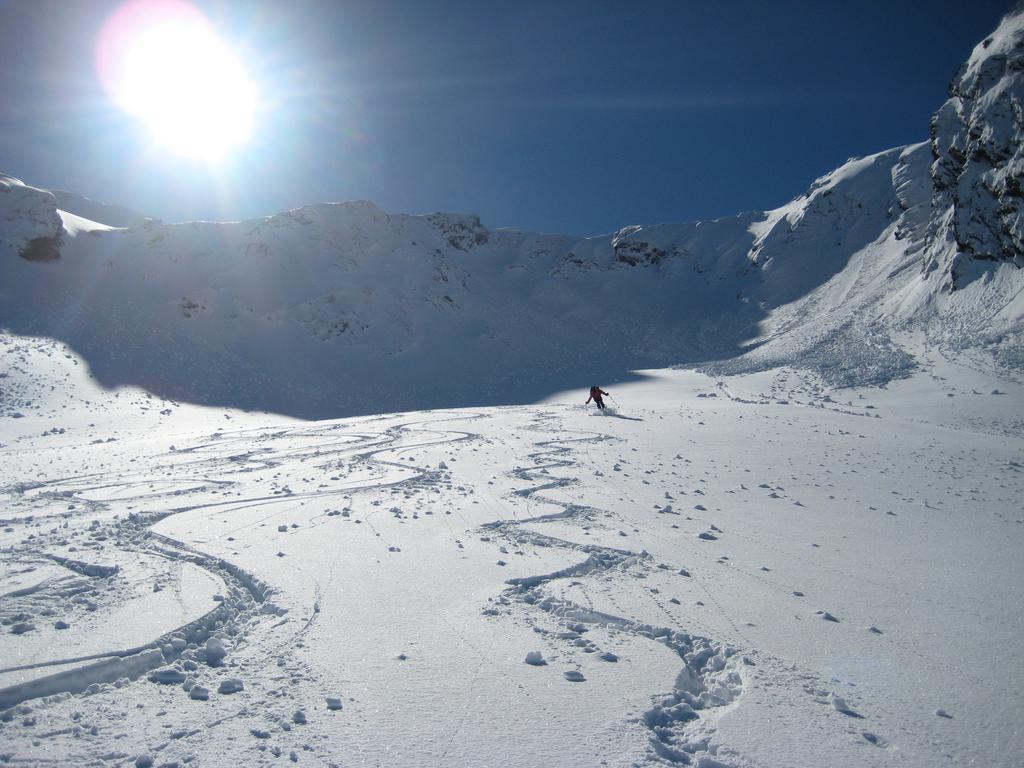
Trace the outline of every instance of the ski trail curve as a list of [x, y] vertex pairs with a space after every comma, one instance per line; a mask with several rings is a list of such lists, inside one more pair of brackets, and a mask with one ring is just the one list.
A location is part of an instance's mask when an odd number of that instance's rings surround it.
[[[205, 553], [195, 546], [151, 529], [173, 515], [217, 507], [232, 511], [304, 499], [328, 497], [430, 480], [432, 470], [384, 460], [380, 454], [475, 438], [475, 433], [434, 430], [432, 439], [395, 446], [412, 431], [432, 432], [418, 427], [447, 420], [443, 417], [400, 422], [381, 432], [344, 432], [345, 425], [307, 426], [274, 430], [243, 430], [241, 435], [232, 435], [229, 443], [243, 441], [249, 450], [224, 455], [220, 432], [192, 447], [171, 450], [174, 459], [195, 455], [199, 459], [175, 466], [188, 469], [187, 479], [153, 481], [151, 477], [99, 473], [23, 483], [0, 489], [0, 493], [23, 498], [32, 492], [34, 505], [72, 499], [87, 508], [101, 511], [117, 503], [161, 496], [151, 489], [158, 481], [176, 488], [167, 498], [180, 495], [182, 482], [189, 482], [188, 492], [234, 486], [236, 481], [223, 478], [225, 468], [237, 469], [241, 459], [250, 464], [249, 471], [274, 467], [288, 459], [313, 457], [337, 464], [340, 456], [352, 457], [390, 469], [402, 469], [401, 477], [385, 480], [387, 473], [315, 492], [209, 501], [172, 507], [156, 512], [133, 513], [100, 523], [96, 520], [86, 529], [90, 538], [107, 544], [101, 551], [161, 558], [176, 566], [186, 562], [201, 568], [223, 585], [216, 605], [194, 619], [145, 643], [75, 656], [4, 667], [0, 673], [80, 665], [0, 689], [0, 711], [39, 697], [87, 692], [98, 685], [124, 679], [135, 680], [159, 668], [178, 669], [190, 662], [206, 662], [204, 645], [214, 635], [236, 645], [258, 629], [262, 620], [274, 621], [282, 612], [271, 600], [277, 589], [225, 558]], [[39, 560], [51, 559], [92, 579], [117, 580], [119, 570], [54, 556], [48, 551], [68, 538], [59, 528], [47, 535], [40, 535], [26, 554]], [[343, 430], [338, 441], [278, 450], [252, 447], [262, 439], [328, 437], [339, 428]], [[133, 495], [96, 501], [88, 495], [111, 489], [125, 491], [136, 487], [150, 489]], [[319, 591], [313, 596], [311, 616], [299, 630], [299, 636], [309, 632], [318, 614]], [[283, 513], [279, 509], [259, 521], [227, 531], [232, 533]], [[459, 414], [458, 419], [473, 418], [473, 414]], [[171, 464], [153, 467], [164, 472]]]
[[572, 467], [571, 446], [605, 440], [611, 437], [597, 433], [590, 437], [559, 438], [535, 442], [536, 451], [528, 455], [533, 465], [514, 468], [508, 475], [531, 484], [508, 495], [510, 502], [525, 502], [531, 511], [534, 505], [554, 506], [560, 511], [523, 517], [510, 517], [484, 524], [480, 529], [514, 544], [557, 548], [586, 555], [582, 561], [552, 572], [510, 579], [498, 603], [520, 604], [524, 609], [544, 611], [566, 628], [558, 637], [568, 641], [578, 641], [589, 626], [598, 626], [657, 642], [676, 654], [683, 663], [669, 693], [652, 696], [650, 706], [639, 719], [649, 732], [647, 752], [650, 760], [673, 764], [728, 765], [715, 759], [719, 747], [712, 742], [719, 713], [737, 701], [743, 692], [743, 668], [753, 663], [731, 646], [673, 628], [645, 623], [628, 617], [597, 611], [555, 594], [548, 586], [562, 580], [637, 575], [652, 571], [652, 557], [647, 553], [572, 541], [543, 534], [530, 527], [553, 521], [596, 521], [614, 514], [607, 510], [544, 496], [545, 492], [579, 484], [577, 477], [550, 477], [550, 471]]

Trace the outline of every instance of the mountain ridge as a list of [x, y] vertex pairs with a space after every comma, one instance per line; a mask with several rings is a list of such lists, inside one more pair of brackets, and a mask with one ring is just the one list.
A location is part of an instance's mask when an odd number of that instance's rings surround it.
[[786, 365], [809, 368], [832, 386], [885, 383], [910, 371], [925, 344], [957, 354], [968, 349], [994, 367], [1020, 371], [1024, 280], [1019, 246], [1024, 222], [1014, 184], [1022, 176], [1021, 115], [1012, 107], [1024, 97], [1024, 16], [1018, 7], [965, 65], [932, 123], [932, 140], [848, 160], [782, 207], [697, 222], [632, 226], [591, 238], [487, 228], [475, 214], [390, 214], [368, 201], [312, 204], [256, 220], [167, 224], [146, 218], [125, 228], [90, 222], [85, 214], [136, 215], [63, 192], [60, 198], [7, 177], [0, 178], [0, 325], [15, 334], [50, 336], [81, 353], [104, 386], [137, 384], [161, 396], [313, 418], [455, 405], [525, 402], [583, 382], [625, 380], [639, 370], [682, 365], [729, 373]]

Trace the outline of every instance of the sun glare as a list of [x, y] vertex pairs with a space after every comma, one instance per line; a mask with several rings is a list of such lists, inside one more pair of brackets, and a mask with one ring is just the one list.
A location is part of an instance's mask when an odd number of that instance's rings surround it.
[[107, 21], [101, 31], [97, 53], [97, 67], [104, 86], [119, 106], [142, 121], [160, 144], [177, 153], [216, 161], [247, 141], [252, 131], [257, 93], [240, 60], [217, 35], [209, 21], [197, 8], [184, 0], [135, 0], [120, 7]]

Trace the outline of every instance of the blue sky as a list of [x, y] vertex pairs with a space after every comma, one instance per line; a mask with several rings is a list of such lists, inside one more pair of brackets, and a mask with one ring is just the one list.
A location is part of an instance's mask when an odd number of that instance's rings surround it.
[[103, 201], [128, 205], [165, 220], [248, 218], [324, 200], [369, 199], [391, 212], [463, 211], [479, 213], [486, 225], [592, 236], [631, 224], [710, 218], [781, 205], [847, 158], [927, 139], [930, 114], [942, 103], [956, 69], [1011, 5], [1006, 2], [645, 2], [338, 2], [231, 0], [196, 2], [228, 43], [241, 53], [266, 102], [249, 145], [216, 167], [154, 149], [144, 127], [114, 106], [98, 82], [93, 62], [98, 30], [120, 3], [96, 0], [0, 0], [0, 170], [37, 186], [72, 190]]

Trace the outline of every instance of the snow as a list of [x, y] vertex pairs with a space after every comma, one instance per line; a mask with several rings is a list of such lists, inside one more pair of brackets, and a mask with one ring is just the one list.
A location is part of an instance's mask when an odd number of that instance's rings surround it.
[[1019, 104], [1024, 92], [1024, 78], [1021, 73], [1024, 56], [1024, 7], [1018, 4], [1001, 22], [996, 31], [976, 46], [969, 60], [961, 68], [950, 87], [950, 97], [935, 114], [932, 121], [932, 151], [934, 158], [931, 173], [935, 194], [933, 205], [933, 226], [928, 245], [927, 267], [945, 274], [952, 291], [974, 283], [991, 273], [985, 262], [1009, 262], [1021, 268], [1024, 245], [1024, 205], [1021, 201], [1020, 177], [1024, 158]]
[[54, 199], [59, 210], [64, 214], [69, 214], [88, 221], [99, 223], [109, 228], [122, 228], [136, 226], [144, 224], [147, 218], [144, 214], [124, 207], [106, 204], [72, 192], [53, 190]]
[[76, 237], [81, 233], [86, 233], [100, 231], [109, 231], [117, 228], [99, 223], [65, 211], [57, 209], [57, 212], [60, 217], [64, 231], [71, 237]]
[[[102, 392], [85, 375], [73, 378], [4, 432], [4, 548], [20, 589], [63, 583], [52, 555], [119, 568], [74, 574], [96, 606], [71, 620], [71, 634], [87, 619], [93, 655], [151, 642], [139, 655], [65, 664], [75, 679], [38, 668], [35, 689], [50, 695], [13, 703], [11, 685], [2, 690], [12, 716], [1, 724], [6, 753], [30, 759], [39, 747], [75, 765], [115, 753], [124, 765], [145, 753], [159, 764], [198, 758], [203, 765], [255, 764], [295, 750], [301, 764], [359, 763], [477, 765], [498, 749], [508, 764], [553, 765], [714, 760], [719, 765], [933, 765], [941, 761], [1011, 766], [1021, 748], [1015, 722], [1024, 674], [1020, 603], [1024, 425], [1019, 421], [1024, 385], [937, 355], [926, 366], [884, 388], [831, 390], [805, 371], [782, 369], [722, 379], [691, 371], [645, 371], [637, 382], [609, 388], [623, 418], [596, 416], [573, 390], [530, 406], [459, 409], [310, 422], [158, 401], [140, 392]], [[131, 603], [178, 591], [197, 605], [170, 627]], [[67, 597], [45, 586], [19, 607], [36, 626], [65, 614]], [[19, 339], [23, 355], [83, 373], [52, 341]], [[208, 592], [174, 584], [192, 569], [208, 573]], [[42, 640], [39, 630], [3, 636], [6, 643]], [[64, 404], [90, 401], [85, 425]], [[160, 559], [166, 572], [138, 575]], [[982, 647], [991, 663], [970, 663]]]
[[39, 261], [48, 261], [57, 257], [55, 246], [59, 245], [63, 229], [55, 205], [55, 199], [50, 192], [27, 185], [20, 180], [0, 173], [0, 233], [0, 256], [7, 262], [12, 255], [20, 255], [24, 258]]
[[883, 384], [914, 369], [919, 333], [952, 352], [971, 347], [1012, 368], [1021, 337], [1024, 272], [1014, 265], [960, 259], [958, 270], [975, 276], [956, 291], [943, 290], [950, 275], [928, 266], [942, 218], [933, 221], [929, 146], [923, 143], [850, 160], [782, 208], [702, 222], [631, 227], [609, 236], [587, 239], [487, 229], [473, 215], [390, 215], [368, 202], [313, 205], [252, 222], [164, 224], [153, 221], [118, 229], [61, 210], [45, 190], [32, 191], [34, 233], [19, 218], [4, 241], [23, 249], [35, 233], [46, 243], [46, 210], [60, 223], [56, 261], [41, 264], [13, 257], [0, 260], [0, 324], [18, 335], [58, 338], [84, 359], [92, 375], [106, 387], [138, 386], [167, 399], [313, 418], [365, 415], [385, 411], [531, 402], [586, 379], [629, 382], [639, 369], [705, 364], [719, 373], [753, 372], [789, 363], [817, 373], [833, 386]]
[[[955, 97], [937, 112], [934, 140], [849, 160], [783, 207], [702, 222], [637, 226], [592, 239], [488, 229], [472, 214], [388, 214], [369, 202], [324, 203], [249, 222], [165, 224], [121, 208], [0, 178], [0, 762], [33, 765], [577, 766], [694, 765], [700, 767], [1018, 765], [1024, 746], [1018, 718], [1024, 709], [1024, 511], [1024, 279], [1018, 251], [996, 259], [960, 248], [963, 225], [1012, 246], [1021, 229], [984, 195], [1005, 193], [1017, 159], [960, 168], [963, 119], [985, 126], [983, 149], [1014, 143], [1004, 112], [1019, 83], [1013, 66], [1021, 15], [1015, 12], [964, 67]], [[604, 412], [583, 404], [593, 382], [611, 392]]]

